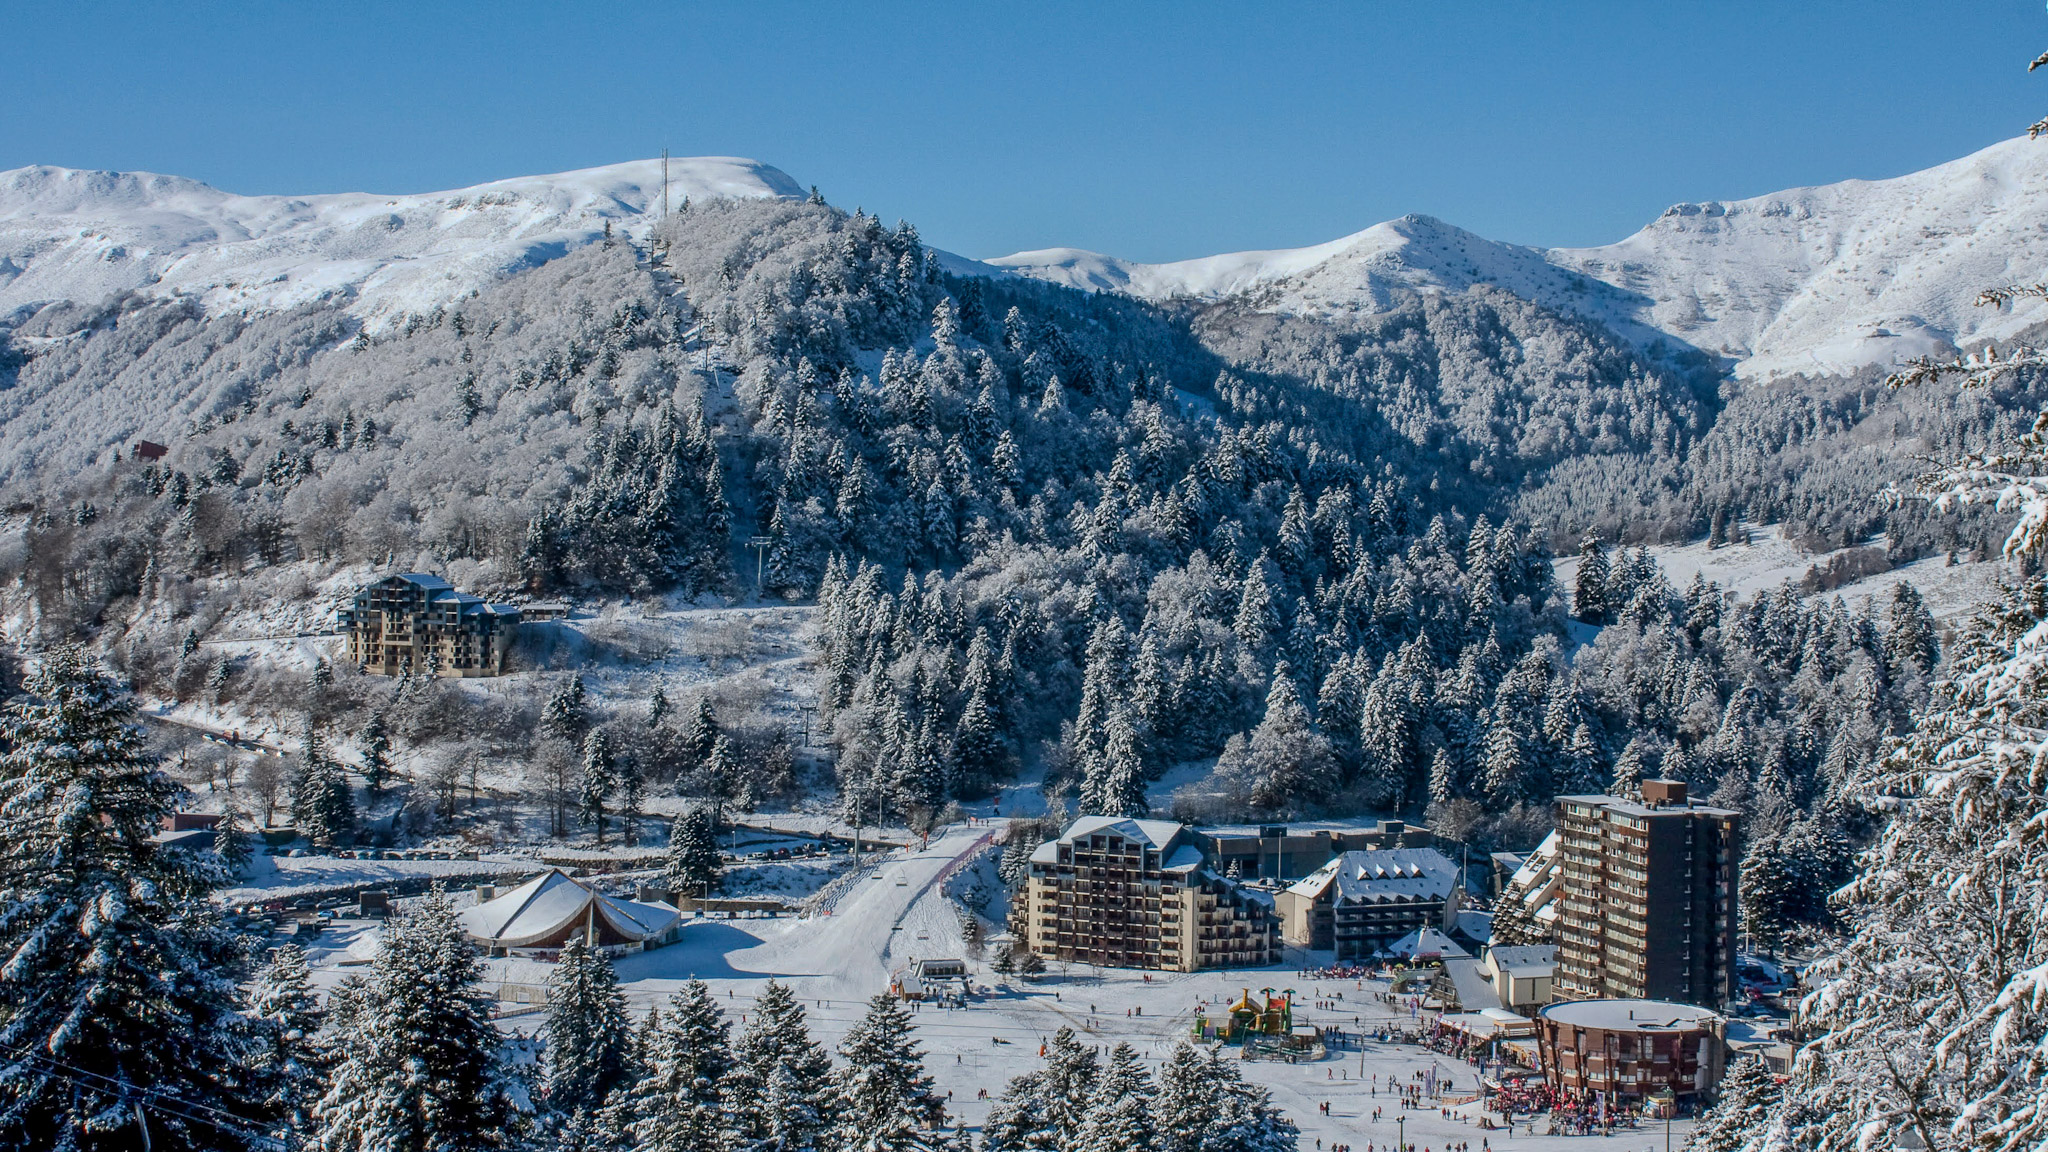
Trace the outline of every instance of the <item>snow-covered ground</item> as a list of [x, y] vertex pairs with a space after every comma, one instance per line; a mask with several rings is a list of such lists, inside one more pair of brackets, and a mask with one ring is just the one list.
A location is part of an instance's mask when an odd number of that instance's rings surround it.
[[[991, 824], [950, 826], [927, 847], [893, 854], [827, 917], [693, 921], [673, 946], [623, 958], [617, 964], [630, 1008], [637, 1014], [664, 1001], [692, 977], [708, 982], [737, 1027], [770, 977], [791, 985], [803, 1000], [815, 1034], [834, 1045], [861, 1015], [867, 998], [886, 988], [891, 973], [919, 957], [966, 956], [955, 905], [944, 893], [942, 879], [986, 848]], [[1004, 980], [977, 961], [974, 978], [995, 991], [962, 1010], [923, 1006], [915, 1017], [928, 1069], [942, 1092], [951, 1093], [951, 1114], [971, 1127], [981, 1125], [990, 1103], [1010, 1078], [1039, 1067], [1038, 1047], [1060, 1026], [1071, 1026], [1090, 1044], [1131, 1043], [1154, 1070], [1190, 1028], [1197, 1005], [1226, 1003], [1247, 988], [1293, 987], [1301, 1003], [1333, 1002], [1332, 1010], [1298, 1009], [1300, 1022], [1356, 1028], [1409, 1015], [1373, 1000], [1371, 982], [1302, 980], [1292, 967], [1177, 974], [1055, 966], [1039, 981]], [[1303, 1129], [1302, 1149], [1342, 1142], [1362, 1152], [1394, 1143], [1396, 1110], [1384, 1087], [1434, 1065], [1455, 1090], [1475, 1087], [1476, 1069], [1419, 1047], [1368, 1040], [1363, 1047], [1314, 1064], [1246, 1063], [1246, 1077], [1271, 1089], [1277, 1102]], [[1449, 1141], [1542, 1152], [1592, 1147], [1652, 1151], [1663, 1141], [1663, 1130], [1626, 1130], [1612, 1137], [1559, 1137], [1481, 1130], [1469, 1104], [1448, 1119], [1432, 1108], [1407, 1112], [1406, 1137], [1419, 1148], [1442, 1150]], [[351, 925], [329, 934], [313, 949], [317, 981], [329, 985], [375, 952], [369, 929]], [[491, 962], [492, 978], [526, 985], [546, 978], [547, 966], [516, 960]], [[544, 1017], [514, 1009], [502, 1026], [531, 1034]], [[1377, 1124], [1370, 1119], [1374, 1106], [1388, 1111]]]
[[[211, 311], [282, 309], [317, 300], [341, 300], [370, 318], [432, 309], [520, 269], [533, 267], [601, 238], [612, 225], [638, 234], [660, 213], [663, 197], [663, 162], [642, 160], [571, 172], [509, 179], [450, 191], [396, 195], [353, 193], [300, 196], [238, 196], [186, 178], [151, 173], [91, 171], [39, 166], [0, 172], [0, 317], [16, 306], [65, 299], [93, 302], [121, 291], [194, 295]], [[684, 197], [796, 197], [803, 190], [784, 172], [756, 161], [726, 157], [673, 158], [667, 165], [669, 203], [679, 207]]]
[[[1824, 568], [1835, 553], [1805, 554], [1783, 537], [1781, 526], [1749, 526], [1749, 542], [1710, 548], [1703, 542], [1648, 547], [1648, 551], [1673, 586], [1683, 589], [1697, 573], [1746, 599], [1789, 582], [1798, 583], [1811, 568]], [[2002, 561], [1947, 563], [1945, 557], [1933, 556], [1847, 584], [1827, 595], [1838, 595], [1854, 608], [1888, 597], [1900, 582], [1911, 582], [1925, 598], [1933, 615], [1944, 624], [1963, 617], [1996, 598], [1999, 579], [2015, 577], [2011, 567]], [[1578, 556], [1560, 557], [1554, 564], [1558, 587], [1568, 591], [1576, 580]]]

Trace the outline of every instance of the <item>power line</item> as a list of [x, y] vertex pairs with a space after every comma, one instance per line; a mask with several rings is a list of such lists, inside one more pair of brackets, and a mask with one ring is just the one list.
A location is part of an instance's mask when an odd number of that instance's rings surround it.
[[[226, 1111], [166, 1094], [157, 1090], [121, 1081], [64, 1063], [42, 1052], [0, 1043], [0, 1050], [47, 1065], [47, 1074], [87, 1090], [112, 1095], [141, 1107], [143, 1097], [160, 1112], [191, 1123], [199, 1123], [287, 1152], [292, 1148], [289, 1136], [281, 1137], [249, 1128], [247, 1119]], [[226, 1121], [211, 1118], [215, 1116], [225, 1117]], [[212, 1115], [194, 1115], [194, 1111]]]

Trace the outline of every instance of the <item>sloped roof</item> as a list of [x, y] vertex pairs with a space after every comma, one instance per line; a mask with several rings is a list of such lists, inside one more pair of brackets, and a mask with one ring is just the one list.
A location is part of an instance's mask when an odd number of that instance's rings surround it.
[[550, 869], [500, 896], [456, 913], [465, 931], [474, 938], [500, 947], [519, 947], [550, 938], [593, 918], [602, 920], [613, 931], [633, 942], [648, 939], [673, 926], [681, 914], [667, 905], [636, 902], [599, 894], [558, 869]]
[[1364, 902], [1438, 900], [1449, 898], [1456, 885], [1457, 867], [1447, 858], [1432, 848], [1348, 851], [1290, 887], [1288, 891], [1317, 898], [1334, 888], [1334, 898], [1341, 902]]
[[427, 589], [444, 588], [452, 588], [451, 584], [442, 577], [432, 574], [413, 572], [407, 572], [393, 575], [385, 578], [406, 581]]
[[1393, 954], [1410, 958], [1426, 955], [1436, 955], [1447, 959], [1468, 957], [1469, 953], [1436, 928], [1424, 927], [1402, 938], [1387, 950]]
[[1061, 835], [1062, 842], [1101, 832], [1112, 832], [1128, 839], [1163, 848], [1182, 833], [1184, 826], [1176, 822], [1112, 816], [1083, 816], [1077, 818]]

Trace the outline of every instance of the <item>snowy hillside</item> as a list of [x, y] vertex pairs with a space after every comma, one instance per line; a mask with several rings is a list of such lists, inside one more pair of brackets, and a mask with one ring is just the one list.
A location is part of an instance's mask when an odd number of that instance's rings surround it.
[[[93, 302], [122, 290], [198, 294], [210, 312], [281, 309], [317, 300], [344, 300], [365, 317], [427, 309], [522, 268], [535, 266], [602, 235], [607, 224], [635, 231], [661, 208], [661, 161], [643, 160], [553, 175], [510, 179], [444, 192], [394, 196], [358, 193], [305, 196], [240, 196], [176, 176], [33, 167], [0, 172], [0, 316], [55, 300]], [[688, 197], [792, 197], [802, 194], [796, 183], [780, 170], [743, 158], [707, 157], [670, 160], [668, 193], [673, 205]]]
[[2048, 146], [2015, 138], [1950, 163], [1891, 180], [1846, 182], [1728, 202], [1676, 205], [1634, 236], [1600, 248], [1542, 250], [1492, 242], [1425, 216], [1407, 216], [1323, 245], [1299, 249], [1238, 253], [1164, 264], [1137, 264], [1070, 248], [1026, 252], [987, 261], [1021, 274], [1092, 290], [1114, 290], [1150, 299], [1243, 296], [1257, 309], [1309, 314], [1382, 311], [1401, 290], [1460, 290], [1489, 283], [1552, 308], [1602, 321], [1634, 341], [1662, 333], [1732, 359], [1740, 376], [1764, 378], [1794, 373], [1836, 373], [1929, 352], [1943, 344], [2003, 338], [2048, 318], [2039, 301], [2002, 313], [1973, 307], [1969, 300], [1984, 287], [2048, 276]]

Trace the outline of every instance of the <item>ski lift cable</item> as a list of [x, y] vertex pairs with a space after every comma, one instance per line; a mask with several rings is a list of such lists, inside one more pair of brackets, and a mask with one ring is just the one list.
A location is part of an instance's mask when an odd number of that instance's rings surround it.
[[157, 1090], [125, 1082], [64, 1063], [44, 1053], [0, 1043], [0, 1051], [45, 1063], [52, 1075], [76, 1086], [104, 1094], [113, 1094], [140, 1107], [144, 1099], [158, 1111], [185, 1121], [202, 1124], [249, 1139], [260, 1144], [289, 1152], [291, 1146], [288, 1139], [251, 1129], [247, 1119], [226, 1111], [165, 1094]]

